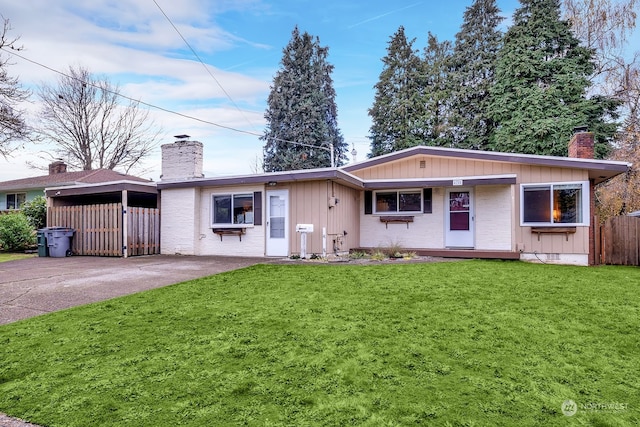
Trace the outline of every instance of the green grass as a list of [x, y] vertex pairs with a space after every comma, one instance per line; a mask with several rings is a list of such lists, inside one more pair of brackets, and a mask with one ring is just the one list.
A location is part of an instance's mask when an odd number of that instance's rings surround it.
[[0, 252], [0, 263], [10, 261], [28, 258], [32, 258], [37, 256], [37, 254], [14, 253], [11, 252]]
[[[0, 411], [48, 426], [207, 426], [230, 425], [281, 426], [393, 426], [397, 425], [504, 426], [574, 425], [631, 426], [640, 423], [640, 269], [620, 267], [587, 268], [490, 261], [387, 265], [262, 265], [56, 313], [0, 327]], [[563, 415], [560, 405], [570, 398], [578, 404], [578, 413], [571, 417]]]

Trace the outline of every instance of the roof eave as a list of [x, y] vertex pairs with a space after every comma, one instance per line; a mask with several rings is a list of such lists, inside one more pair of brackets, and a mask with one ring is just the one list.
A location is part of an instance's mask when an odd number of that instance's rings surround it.
[[337, 168], [324, 168], [322, 169], [313, 169], [293, 171], [268, 173], [251, 175], [221, 177], [219, 178], [199, 178], [175, 181], [160, 181], [157, 185], [159, 190], [168, 189], [202, 187], [229, 186], [234, 185], [262, 185], [272, 183], [276, 184], [303, 181], [326, 180], [337, 180], [348, 186], [355, 188], [364, 188], [363, 184], [360, 179], [348, 173]]

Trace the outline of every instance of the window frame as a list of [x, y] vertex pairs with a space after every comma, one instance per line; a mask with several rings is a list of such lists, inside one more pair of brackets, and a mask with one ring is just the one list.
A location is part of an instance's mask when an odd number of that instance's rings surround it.
[[[422, 188], [411, 188], [409, 189], [393, 189], [375, 190], [372, 194], [372, 200], [373, 214], [382, 215], [406, 215], [419, 214], [423, 213], [424, 205], [424, 196]], [[396, 205], [396, 209], [392, 211], [378, 210], [378, 193], [395, 193], [396, 195], [395, 199]], [[420, 205], [418, 210], [400, 210], [400, 195], [403, 194], [418, 194], [420, 201]]]
[[[590, 226], [590, 185], [589, 181], [570, 181], [568, 182], [525, 183], [520, 185], [520, 225], [534, 227], [561, 227], [584, 226]], [[580, 186], [581, 194], [580, 199], [581, 221], [569, 223], [565, 222], [554, 222], [554, 214], [553, 210], [554, 202], [554, 187], [558, 186], [566, 186], [571, 185]], [[524, 197], [525, 189], [530, 188], [536, 188], [547, 187], [549, 191], [549, 215], [550, 221], [538, 222], [525, 222], [525, 202]]]
[[[256, 201], [255, 192], [248, 191], [250, 192], [238, 192], [212, 193], [210, 201], [210, 218], [211, 228], [251, 228], [255, 226], [256, 218]], [[252, 205], [251, 210], [253, 217], [251, 223], [244, 223], [236, 222], [237, 218], [236, 214], [233, 212], [237, 209], [241, 208], [241, 206], [234, 206], [235, 197], [250, 197]], [[229, 197], [231, 201], [231, 222], [215, 222], [215, 201], [216, 197]]]
[[[18, 210], [22, 208], [18, 202], [19, 195], [22, 195], [24, 200], [23, 200], [22, 204], [26, 203], [27, 199], [27, 193], [25, 192], [19, 192], [15, 193], [6, 193], [5, 198], [5, 206], [6, 210]], [[11, 207], [9, 207], [9, 196], [13, 196], [14, 197], [14, 201], [13, 203], [17, 206]]]

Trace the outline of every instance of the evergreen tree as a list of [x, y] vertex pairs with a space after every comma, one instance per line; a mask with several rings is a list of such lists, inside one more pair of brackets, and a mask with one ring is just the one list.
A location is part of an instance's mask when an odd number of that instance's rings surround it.
[[452, 49], [452, 45], [450, 41], [439, 42], [436, 36], [429, 32], [427, 46], [424, 50], [424, 57], [422, 62], [421, 73], [418, 79], [420, 86], [419, 92], [422, 97], [422, 104], [423, 110], [416, 131], [421, 133], [421, 144], [437, 146], [451, 146], [452, 136], [450, 129], [451, 101], [450, 69]]
[[291, 40], [284, 49], [280, 70], [276, 73], [268, 100], [266, 113], [267, 127], [261, 139], [265, 141], [263, 169], [267, 172], [325, 167], [331, 166], [331, 145], [337, 167], [346, 161], [347, 146], [337, 126], [337, 108], [335, 102], [335, 92], [331, 75], [334, 67], [327, 62], [328, 48], [320, 46], [318, 38], [305, 33], [301, 35], [297, 27], [293, 30]]
[[495, 0], [475, 0], [471, 6], [466, 9], [460, 31], [456, 34], [450, 75], [451, 93], [450, 129], [453, 146], [460, 148], [483, 149], [487, 147], [495, 125], [489, 114], [490, 89], [495, 82], [495, 67], [498, 53], [502, 44], [502, 33], [498, 28], [503, 19]]
[[369, 114], [372, 119], [372, 125], [370, 129], [371, 149], [370, 158], [420, 144], [423, 142], [419, 123], [424, 112], [421, 83], [422, 63], [417, 53], [413, 48], [414, 39], [408, 41], [403, 26], [391, 37], [387, 50], [387, 54], [382, 60], [384, 65], [378, 82], [375, 86], [376, 92], [373, 106], [369, 110]]
[[[608, 113], [612, 112], [611, 103], [602, 98], [587, 99], [586, 92], [589, 86], [589, 78], [594, 70], [591, 50], [581, 46], [570, 30], [568, 23], [560, 19], [559, 0], [521, 0], [521, 7], [514, 13], [514, 22], [505, 35], [504, 44], [499, 53], [496, 68], [496, 82], [491, 91], [492, 98], [490, 106], [491, 118], [499, 124], [491, 141], [491, 150], [561, 156], [567, 156], [567, 143], [575, 126], [586, 125], [591, 129], [607, 129]], [[597, 152], [601, 155], [606, 151], [610, 134], [598, 133]]]

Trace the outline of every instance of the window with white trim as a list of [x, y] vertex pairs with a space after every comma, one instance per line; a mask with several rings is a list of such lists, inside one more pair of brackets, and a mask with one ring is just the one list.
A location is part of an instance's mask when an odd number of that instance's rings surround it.
[[228, 227], [254, 225], [254, 197], [253, 193], [240, 193], [236, 194], [212, 194], [212, 227]]
[[389, 191], [387, 190], [374, 192], [374, 199], [375, 213], [383, 213], [387, 214], [391, 213], [418, 213], [422, 212], [422, 190], [418, 189], [409, 190]]
[[22, 206], [26, 201], [26, 193], [14, 193], [12, 194], [6, 194], [6, 209], [20, 209]]
[[564, 226], [589, 225], [589, 181], [582, 182], [553, 183], [545, 184], [521, 184], [521, 225], [528, 226]]

